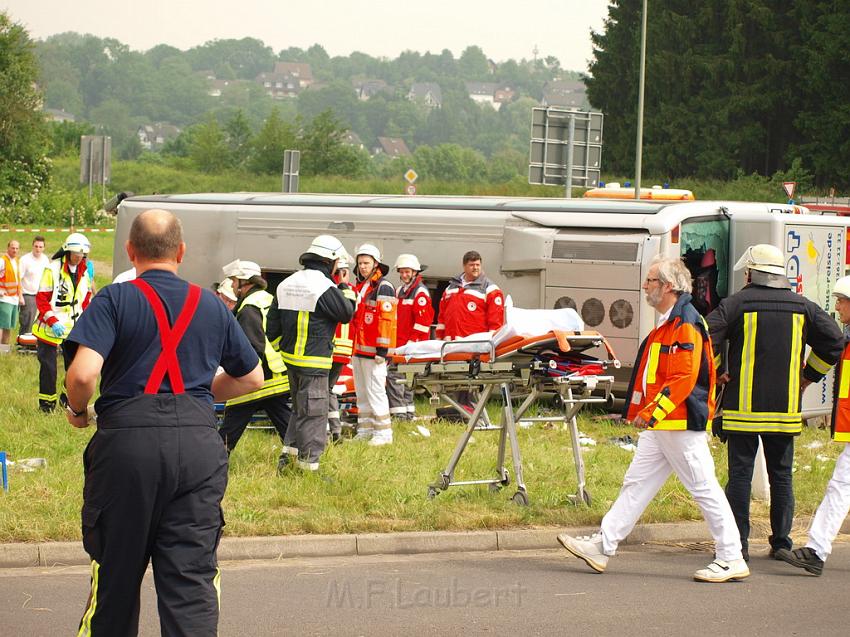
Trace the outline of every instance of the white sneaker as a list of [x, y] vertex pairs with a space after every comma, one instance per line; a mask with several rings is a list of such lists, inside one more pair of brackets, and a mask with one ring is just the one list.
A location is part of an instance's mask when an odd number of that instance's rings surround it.
[[373, 436], [374, 431], [372, 428], [358, 427], [356, 435], [353, 437], [353, 441], [369, 441]]
[[697, 581], [716, 583], [742, 579], [747, 577], [751, 574], [744, 559], [739, 559], [728, 562], [716, 559], [706, 567], [695, 572], [693, 578]]
[[609, 557], [603, 553], [602, 533], [597, 532], [590, 536], [575, 537], [565, 534], [559, 534], [557, 537], [558, 542], [572, 554], [581, 559], [591, 568], [601, 574], [606, 568]]
[[369, 446], [380, 446], [392, 444], [393, 440], [393, 433], [391, 429], [387, 429], [374, 431], [372, 438], [368, 441]]

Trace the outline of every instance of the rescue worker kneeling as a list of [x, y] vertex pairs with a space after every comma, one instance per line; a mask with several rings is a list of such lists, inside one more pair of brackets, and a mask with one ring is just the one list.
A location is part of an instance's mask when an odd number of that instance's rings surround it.
[[367, 440], [372, 447], [391, 444], [393, 440], [392, 427], [386, 388], [387, 372], [386, 356], [389, 348], [395, 347], [397, 301], [393, 285], [384, 277], [389, 269], [381, 260], [381, 253], [375, 245], [363, 244], [357, 251], [357, 307], [354, 320], [354, 343], [352, 365], [357, 402], [358, 418], [356, 440]]
[[261, 269], [257, 263], [237, 260], [222, 267], [231, 284], [237, 299], [235, 311], [237, 321], [261, 360], [264, 374], [264, 385], [259, 390], [228, 400], [225, 407], [224, 418], [219, 432], [229, 453], [234, 450], [254, 414], [261, 409], [265, 411], [283, 443], [291, 415], [288, 403], [290, 398], [288, 378], [285, 365], [280, 353], [266, 338], [267, 315], [274, 299], [266, 290], [267, 284], [261, 275]]
[[333, 339], [337, 323], [349, 323], [354, 313], [355, 294], [346, 283], [334, 284], [333, 277], [339, 260], [347, 254], [339, 239], [329, 235], [319, 235], [299, 260], [304, 269], [289, 276], [277, 287], [275, 303], [269, 313], [267, 327], [267, 337], [272, 342], [280, 340], [279, 348], [287, 367], [293, 403], [293, 415], [286, 433], [284, 452], [278, 467], [279, 472], [296, 460], [299, 468], [313, 471], [318, 470], [320, 457], [327, 443], [327, 422], [329, 406], [328, 376], [332, 366]]
[[576, 538], [563, 534], [556, 537], [567, 550], [599, 573], [605, 570], [609, 557], [615, 554], [618, 544], [628, 536], [642, 513], [673, 471], [700, 506], [715, 542], [716, 559], [693, 575], [695, 580], [710, 582], [723, 582], [747, 577], [750, 573], [742, 555], [740, 539], [731, 509], [715, 475], [715, 468], [706, 437], [706, 428], [714, 416], [715, 368], [711, 342], [705, 322], [691, 303], [691, 276], [680, 259], [655, 258], [643, 284], [647, 303], [660, 314], [659, 323], [640, 346], [628, 390], [624, 416], [641, 430], [636, 453], [626, 473], [620, 494], [602, 521], [600, 531], [589, 537]]

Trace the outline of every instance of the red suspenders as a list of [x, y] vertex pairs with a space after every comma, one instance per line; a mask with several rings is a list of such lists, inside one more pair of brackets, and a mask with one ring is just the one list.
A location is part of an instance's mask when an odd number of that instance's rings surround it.
[[160, 298], [150, 285], [139, 277], [130, 282], [142, 292], [150, 305], [158, 326], [162, 350], [150, 374], [144, 390], [146, 394], [154, 394], [158, 393], [167, 372], [170, 380], [173, 394], [184, 394], [184, 385], [179, 363], [176, 353], [179, 343], [186, 331], [196, 311], [200, 299], [201, 289], [197, 285], [189, 284], [189, 290], [184, 306], [176, 320], [173, 327], [169, 325], [164, 306]]

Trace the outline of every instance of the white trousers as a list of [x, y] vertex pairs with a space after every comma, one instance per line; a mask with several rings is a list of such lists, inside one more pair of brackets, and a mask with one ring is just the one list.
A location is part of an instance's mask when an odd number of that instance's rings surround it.
[[387, 366], [385, 361], [377, 365], [374, 359], [357, 356], [352, 356], [351, 363], [353, 372], [358, 411], [358, 429], [365, 429], [384, 430], [391, 429], [391, 421], [386, 390]]
[[619, 543], [629, 535], [640, 516], [673, 471], [698, 504], [714, 540], [717, 560], [731, 561], [742, 558], [740, 535], [727, 499], [716, 478], [714, 462], [709, 449], [705, 432], [687, 431], [660, 431], [646, 430], [639, 435], [637, 450], [624, 478], [623, 486], [616, 500], [602, 521], [603, 552], [607, 555], [614, 555]]
[[850, 509], [850, 444], [845, 444], [844, 449], [837, 459], [833, 474], [827, 486], [825, 495], [817, 510], [810, 529], [807, 546], [815, 551], [820, 559], [826, 561], [832, 550], [832, 542], [840, 530], [842, 524]]

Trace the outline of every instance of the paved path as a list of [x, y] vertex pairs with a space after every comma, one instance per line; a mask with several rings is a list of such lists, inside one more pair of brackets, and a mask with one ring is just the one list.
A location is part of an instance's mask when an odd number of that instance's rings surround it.
[[[610, 561], [608, 573], [594, 575], [579, 561], [555, 550], [537, 551], [295, 559], [279, 561], [224, 563], [221, 636], [312, 635], [354, 636], [553, 635], [730, 635], [779, 637], [785, 635], [848, 635], [847, 621], [839, 596], [850, 587], [850, 544], [838, 544], [822, 578], [814, 578], [783, 563], [766, 559], [766, 547], [752, 546], [751, 578], [743, 582], [715, 585], [692, 582], [691, 573], [711, 560], [705, 547], [649, 545], [628, 547]], [[77, 567], [0, 570], [0, 633], [4, 636], [72, 635], [88, 592], [88, 569]], [[143, 584], [141, 635], [159, 635], [152, 579], [149, 572]]]

